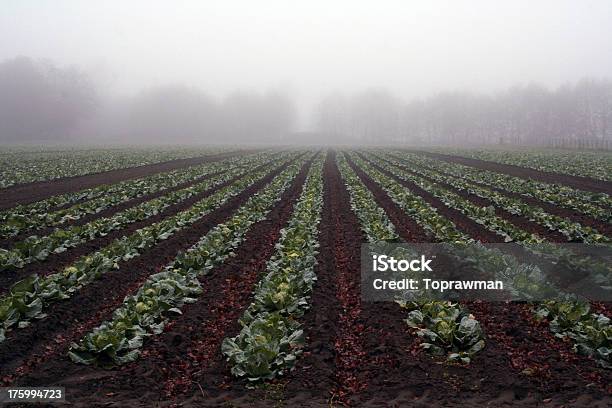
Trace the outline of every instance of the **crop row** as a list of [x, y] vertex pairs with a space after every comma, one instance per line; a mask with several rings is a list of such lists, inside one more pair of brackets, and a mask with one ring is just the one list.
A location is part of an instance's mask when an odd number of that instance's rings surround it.
[[139, 356], [144, 340], [148, 337], [161, 333], [168, 319], [182, 313], [181, 308], [184, 304], [195, 302], [202, 290], [199, 279], [234, 254], [234, 250], [244, 241], [246, 234], [252, 225], [264, 219], [273, 206], [279, 201], [283, 192], [290, 186], [304, 164], [305, 158], [292, 164], [275, 178], [263, 189], [251, 197], [227, 222], [217, 225], [188, 250], [180, 254], [159, 273], [152, 275], [138, 290], [134, 295], [127, 296], [120, 307], [114, 311], [111, 319], [95, 328], [77, 343], [71, 345], [69, 355], [73, 361], [85, 364], [94, 364], [105, 367], [122, 364], [134, 360]]
[[[31, 217], [40, 218], [46, 214], [60, 208], [74, 205], [80, 202], [96, 199], [108, 195], [121, 195], [125, 191], [129, 191], [148, 185], [152, 182], [164, 182], [165, 178], [173, 179], [184, 170], [178, 169], [168, 172], [164, 172], [145, 177], [120, 182], [112, 184], [103, 184], [95, 187], [53, 196], [30, 204], [19, 205], [9, 209], [0, 212], [0, 221], [4, 223], [8, 222], [12, 219], [16, 219], [15, 223], [19, 223], [19, 219]], [[199, 171], [198, 169], [208, 164], [201, 165], [189, 168], [190, 170]]]
[[80, 226], [72, 226], [65, 229], [56, 229], [51, 234], [42, 237], [34, 236], [29, 237], [22, 241], [17, 243], [10, 250], [0, 249], [0, 271], [12, 268], [20, 268], [29, 263], [46, 259], [52, 253], [60, 253], [69, 248], [107, 234], [112, 231], [121, 229], [130, 224], [144, 220], [161, 212], [167, 208], [230, 180], [248, 173], [249, 169], [241, 166], [229, 169], [225, 172], [196, 184], [164, 195], [119, 212], [109, 217], [98, 218]]
[[[521, 264], [516, 261], [514, 257], [504, 256], [497, 250], [493, 251], [475, 244], [475, 240], [457, 229], [453, 222], [441, 215], [423, 199], [409, 190], [391, 177], [387, 176], [357, 155], [352, 155], [354, 161], [375, 181], [382, 186], [396, 204], [400, 206], [426, 230], [433, 232], [435, 237], [439, 242], [464, 243], [471, 243], [468, 248], [472, 250], [479, 249], [477, 259], [487, 259], [491, 260], [489, 271], [497, 276], [510, 277], [513, 284], [511, 291], [527, 299], [540, 299], [550, 295], [557, 295], [558, 291], [550, 281], [544, 277], [538, 267], [531, 265]], [[380, 167], [391, 171], [397, 178], [406, 180], [403, 172], [381, 163]], [[436, 196], [435, 186], [431, 183], [424, 182], [423, 184], [414, 183]], [[547, 245], [534, 236], [533, 247], [547, 249]], [[454, 202], [446, 200], [443, 195], [441, 201], [446, 205]], [[483, 217], [487, 215], [486, 211], [476, 213]], [[525, 282], [535, 283], [527, 286]], [[477, 211], [481, 207], [474, 206]], [[481, 219], [478, 223], [484, 224]], [[495, 255], [491, 257], [494, 251]], [[520, 230], [524, 234], [528, 234]]]
[[[418, 335], [425, 340], [420, 344], [423, 348], [436, 355], [446, 355], [449, 359], [469, 362], [474, 355], [485, 347], [484, 337], [480, 325], [467, 309], [456, 303], [444, 301], [426, 300], [399, 303], [408, 310], [406, 322], [415, 329]], [[383, 242], [397, 241], [399, 238], [392, 223], [388, 218], [383, 209], [378, 206], [373, 195], [350, 167], [343, 156], [338, 156], [337, 164], [349, 193], [351, 201], [351, 207], [360, 221], [361, 227], [365, 234], [370, 245], [375, 246]]]
[[56, 152], [47, 151], [35, 152], [19, 152], [7, 153], [0, 155], [0, 173], [0, 188], [8, 187], [17, 184], [28, 183], [65, 177], [71, 177], [130, 167], [144, 166], [150, 164], [202, 155], [220, 153], [221, 149], [206, 148], [201, 150], [183, 149], [153, 148], [155, 149], [108, 149], [68, 150]]
[[509, 175], [472, 167], [424, 157], [410, 153], [384, 152], [389, 157], [400, 158], [414, 164], [413, 168], [421, 168], [446, 174], [472, 182], [533, 198], [561, 207], [574, 210], [606, 222], [612, 221], [612, 198], [605, 194], [578, 190], [558, 184], [547, 183], [531, 179], [524, 179]]
[[[534, 221], [552, 231], [560, 232], [570, 241], [582, 242], [587, 244], [602, 243], [611, 243], [611, 239], [592, 228], [559, 216], [548, 213], [540, 207], [528, 204], [518, 199], [506, 196], [494, 190], [476, 185], [461, 178], [442, 174], [434, 170], [421, 168], [419, 164], [409, 166], [393, 158], [385, 159], [377, 155], [377, 163], [383, 163], [387, 161], [393, 165], [393, 169], [407, 169], [411, 172], [430, 179], [437, 183], [445, 183], [460, 191], [464, 191], [490, 201], [496, 206], [512, 214], [518, 215]], [[414, 178], [420, 183], [427, 180], [419, 177]], [[411, 173], [402, 172], [403, 175]]]
[[76, 291], [110, 271], [119, 268], [120, 263], [139, 256], [143, 252], [191, 225], [252, 185], [263, 178], [271, 170], [261, 170], [249, 174], [236, 182], [199, 201], [188, 209], [136, 231], [130, 235], [115, 240], [105, 247], [93, 253], [80, 257], [76, 262], [59, 272], [42, 277], [34, 275], [13, 285], [10, 289], [8, 295], [0, 299], [0, 342], [4, 339], [4, 332], [15, 326], [24, 328], [34, 319], [40, 319], [45, 317], [44, 311], [51, 302], [71, 297]]
[[609, 245], [611, 240], [607, 237], [598, 233], [592, 229], [547, 213], [540, 208], [531, 206], [516, 199], [504, 196], [496, 192], [468, 184], [459, 179], [434, 174], [414, 168], [410, 173], [395, 165], [395, 161], [390, 161], [393, 165], [379, 158], [375, 163], [402, 180], [413, 183], [430, 193], [450, 208], [456, 209], [477, 223], [482, 225], [503, 238], [505, 242], [513, 241], [522, 245], [529, 251], [555, 262], [563, 261], [577, 268], [583, 268], [588, 264], [592, 269], [587, 276], [595, 283], [609, 285], [612, 275], [610, 266], [598, 261], [576, 256], [574, 252], [561, 246], [550, 244], [543, 238], [523, 230], [510, 222], [496, 215], [494, 207], [481, 207], [436, 183], [412, 173], [423, 174], [440, 182], [444, 182], [460, 190], [466, 190], [481, 197], [492, 201], [507, 211], [540, 221], [543, 225], [552, 230], [558, 231], [569, 237], [576, 239], [581, 238], [584, 243], [591, 244], [595, 243]]
[[229, 361], [232, 373], [238, 377], [246, 377], [249, 381], [269, 380], [291, 370], [302, 351], [304, 340], [303, 331], [299, 319], [309, 307], [309, 300], [316, 277], [314, 270], [318, 251], [318, 227], [321, 217], [323, 201], [322, 157], [313, 164], [287, 227], [281, 229], [281, 235], [275, 247], [276, 251], [267, 263], [265, 275], [261, 278], [254, 291], [254, 299], [240, 320], [242, 328], [236, 337], [223, 339], [222, 351]]
[[71, 177], [123, 168], [140, 166], [178, 159], [218, 153], [224, 150], [207, 148], [201, 150], [168, 148], [156, 148], [152, 149], [99, 149], [54, 151], [20, 152], [0, 153], [0, 188], [4, 188], [12, 185], [67, 177]]
[[[188, 183], [196, 181], [201, 178], [219, 173], [229, 168], [247, 166], [257, 162], [264, 158], [264, 154], [243, 157], [237, 157], [213, 163], [207, 163], [185, 169], [179, 169], [133, 180], [125, 181], [117, 184], [100, 186], [90, 190], [86, 197], [91, 199], [83, 201], [84, 192], [70, 193], [66, 194], [61, 198], [55, 197], [30, 205], [16, 207], [3, 212], [0, 228], [0, 238], [8, 238], [30, 230], [60, 225], [68, 221], [77, 220], [88, 214], [95, 214], [112, 207], [130, 200]], [[71, 202], [71, 198], [79, 202], [67, 208], [52, 210], [53, 206], [60, 202]]]
[[[441, 216], [420, 197], [354, 154], [353, 159], [366, 174], [384, 189], [392, 200], [419, 224], [428, 231], [433, 232], [440, 242], [449, 242], [459, 246], [456, 257], [464, 262], [470, 259], [478, 259], [474, 267], [492, 275], [507, 282], [507, 290], [513, 295], [522, 299], [562, 298], [566, 296], [566, 301], [551, 301], [534, 304], [534, 311], [539, 319], [548, 319], [550, 328], [559, 338], [570, 338], [574, 343], [574, 351], [593, 357], [599, 364], [606, 367], [611, 364], [612, 335], [609, 317], [591, 312], [588, 303], [574, 299], [560, 291], [544, 275], [537, 266], [520, 263], [512, 256], [503, 253], [497, 249], [488, 248], [475, 242], [457, 229], [451, 221]], [[470, 246], [461, 246], [462, 242], [471, 242]], [[457, 249], [451, 248], [451, 253]]]
[[596, 152], [583, 152], [539, 151], [535, 150], [527, 151], [507, 151], [479, 150], [447, 149], [433, 150], [440, 153], [447, 154], [525, 167], [547, 172], [557, 173], [588, 177], [601, 180], [612, 180], [612, 156], [606, 152], [602, 153]]

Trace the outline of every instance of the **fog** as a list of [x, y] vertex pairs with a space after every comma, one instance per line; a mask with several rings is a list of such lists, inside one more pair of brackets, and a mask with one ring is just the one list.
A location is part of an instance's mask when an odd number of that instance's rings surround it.
[[3, 0], [0, 4], [0, 143], [266, 143], [544, 144], [579, 140], [612, 140], [612, 3], [608, 1], [307, 1], [107, 1], [103, 2]]

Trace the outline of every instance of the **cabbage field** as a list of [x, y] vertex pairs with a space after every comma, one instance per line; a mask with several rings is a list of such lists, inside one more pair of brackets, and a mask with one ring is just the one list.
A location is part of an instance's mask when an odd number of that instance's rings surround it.
[[[392, 149], [250, 148], [51, 149], [45, 147], [0, 149], [0, 386], [63, 386], [67, 401], [74, 406], [551, 406], [612, 406], [612, 263], [596, 261], [561, 244], [582, 244], [605, 249], [612, 247], [612, 153], [545, 150]], [[475, 299], [372, 302], [362, 296], [361, 257], [362, 243], [468, 243], [470, 254], [459, 262], [482, 277], [505, 279], [514, 301], [486, 301]], [[586, 273], [597, 297], [590, 299], [567, 294], [565, 277], [546, 272], [545, 264], [570, 266]], [[510, 244], [525, 257], [513, 256], [486, 246], [495, 243]]]

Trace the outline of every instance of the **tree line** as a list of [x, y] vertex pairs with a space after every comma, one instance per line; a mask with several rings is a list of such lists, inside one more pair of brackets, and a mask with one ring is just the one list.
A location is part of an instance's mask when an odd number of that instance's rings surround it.
[[389, 143], [443, 145], [480, 145], [501, 144], [568, 147], [583, 147], [612, 146], [612, 82], [608, 80], [584, 79], [573, 84], [568, 84], [552, 90], [536, 84], [517, 86], [493, 95], [478, 94], [466, 92], [445, 92], [428, 98], [405, 102], [385, 89], [371, 89], [349, 96], [338, 93], [329, 95], [320, 102], [315, 111], [315, 124], [318, 131], [342, 141], [381, 144]]
[[481, 94], [466, 92], [443, 92], [428, 98], [406, 101], [384, 89], [370, 89], [353, 94], [333, 93], [322, 99], [314, 108], [309, 132], [296, 132], [296, 108], [293, 99], [283, 92], [234, 92], [224, 98], [212, 98], [199, 88], [180, 85], [155, 86], [132, 95], [112, 98], [102, 95], [99, 88], [87, 74], [76, 68], [61, 68], [48, 61], [36, 61], [23, 56], [0, 63], [0, 143], [88, 142], [101, 143], [301, 143], [337, 143], [436, 145], [511, 145], [606, 148], [612, 148], [612, 82], [605, 79], [585, 79], [553, 89], [534, 84], [518, 86], [493, 94]]
[[0, 63], [0, 142], [16, 144], [23, 143], [71, 142], [86, 143], [179, 143], [183, 144], [200, 143], [275, 143], [294, 129], [296, 113], [294, 104], [290, 97], [279, 91], [257, 92], [237, 91], [221, 99], [212, 98], [198, 88], [180, 85], [155, 86], [127, 97], [106, 97], [91, 78], [84, 72], [72, 67], [59, 67], [48, 61], [36, 61], [23, 56]]

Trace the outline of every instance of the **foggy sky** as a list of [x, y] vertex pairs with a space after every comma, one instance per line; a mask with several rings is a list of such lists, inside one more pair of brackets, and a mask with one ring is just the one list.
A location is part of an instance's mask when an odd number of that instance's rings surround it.
[[333, 91], [353, 92], [370, 87], [385, 87], [403, 98], [426, 97], [441, 91], [454, 90], [490, 92], [533, 81], [553, 87], [585, 77], [609, 77], [612, 72], [612, 1], [578, 1], [354, 1], [164, 1], [51, 1], [1, 0], [0, 5], [0, 61], [22, 55], [37, 59], [49, 59], [61, 66], [75, 65], [85, 69], [108, 94], [133, 94], [144, 88], [172, 84], [195, 86], [216, 97], [221, 97], [236, 89], [258, 90], [277, 89], [291, 93], [296, 99], [302, 115], [301, 127], [308, 128], [307, 114], [316, 101]]

